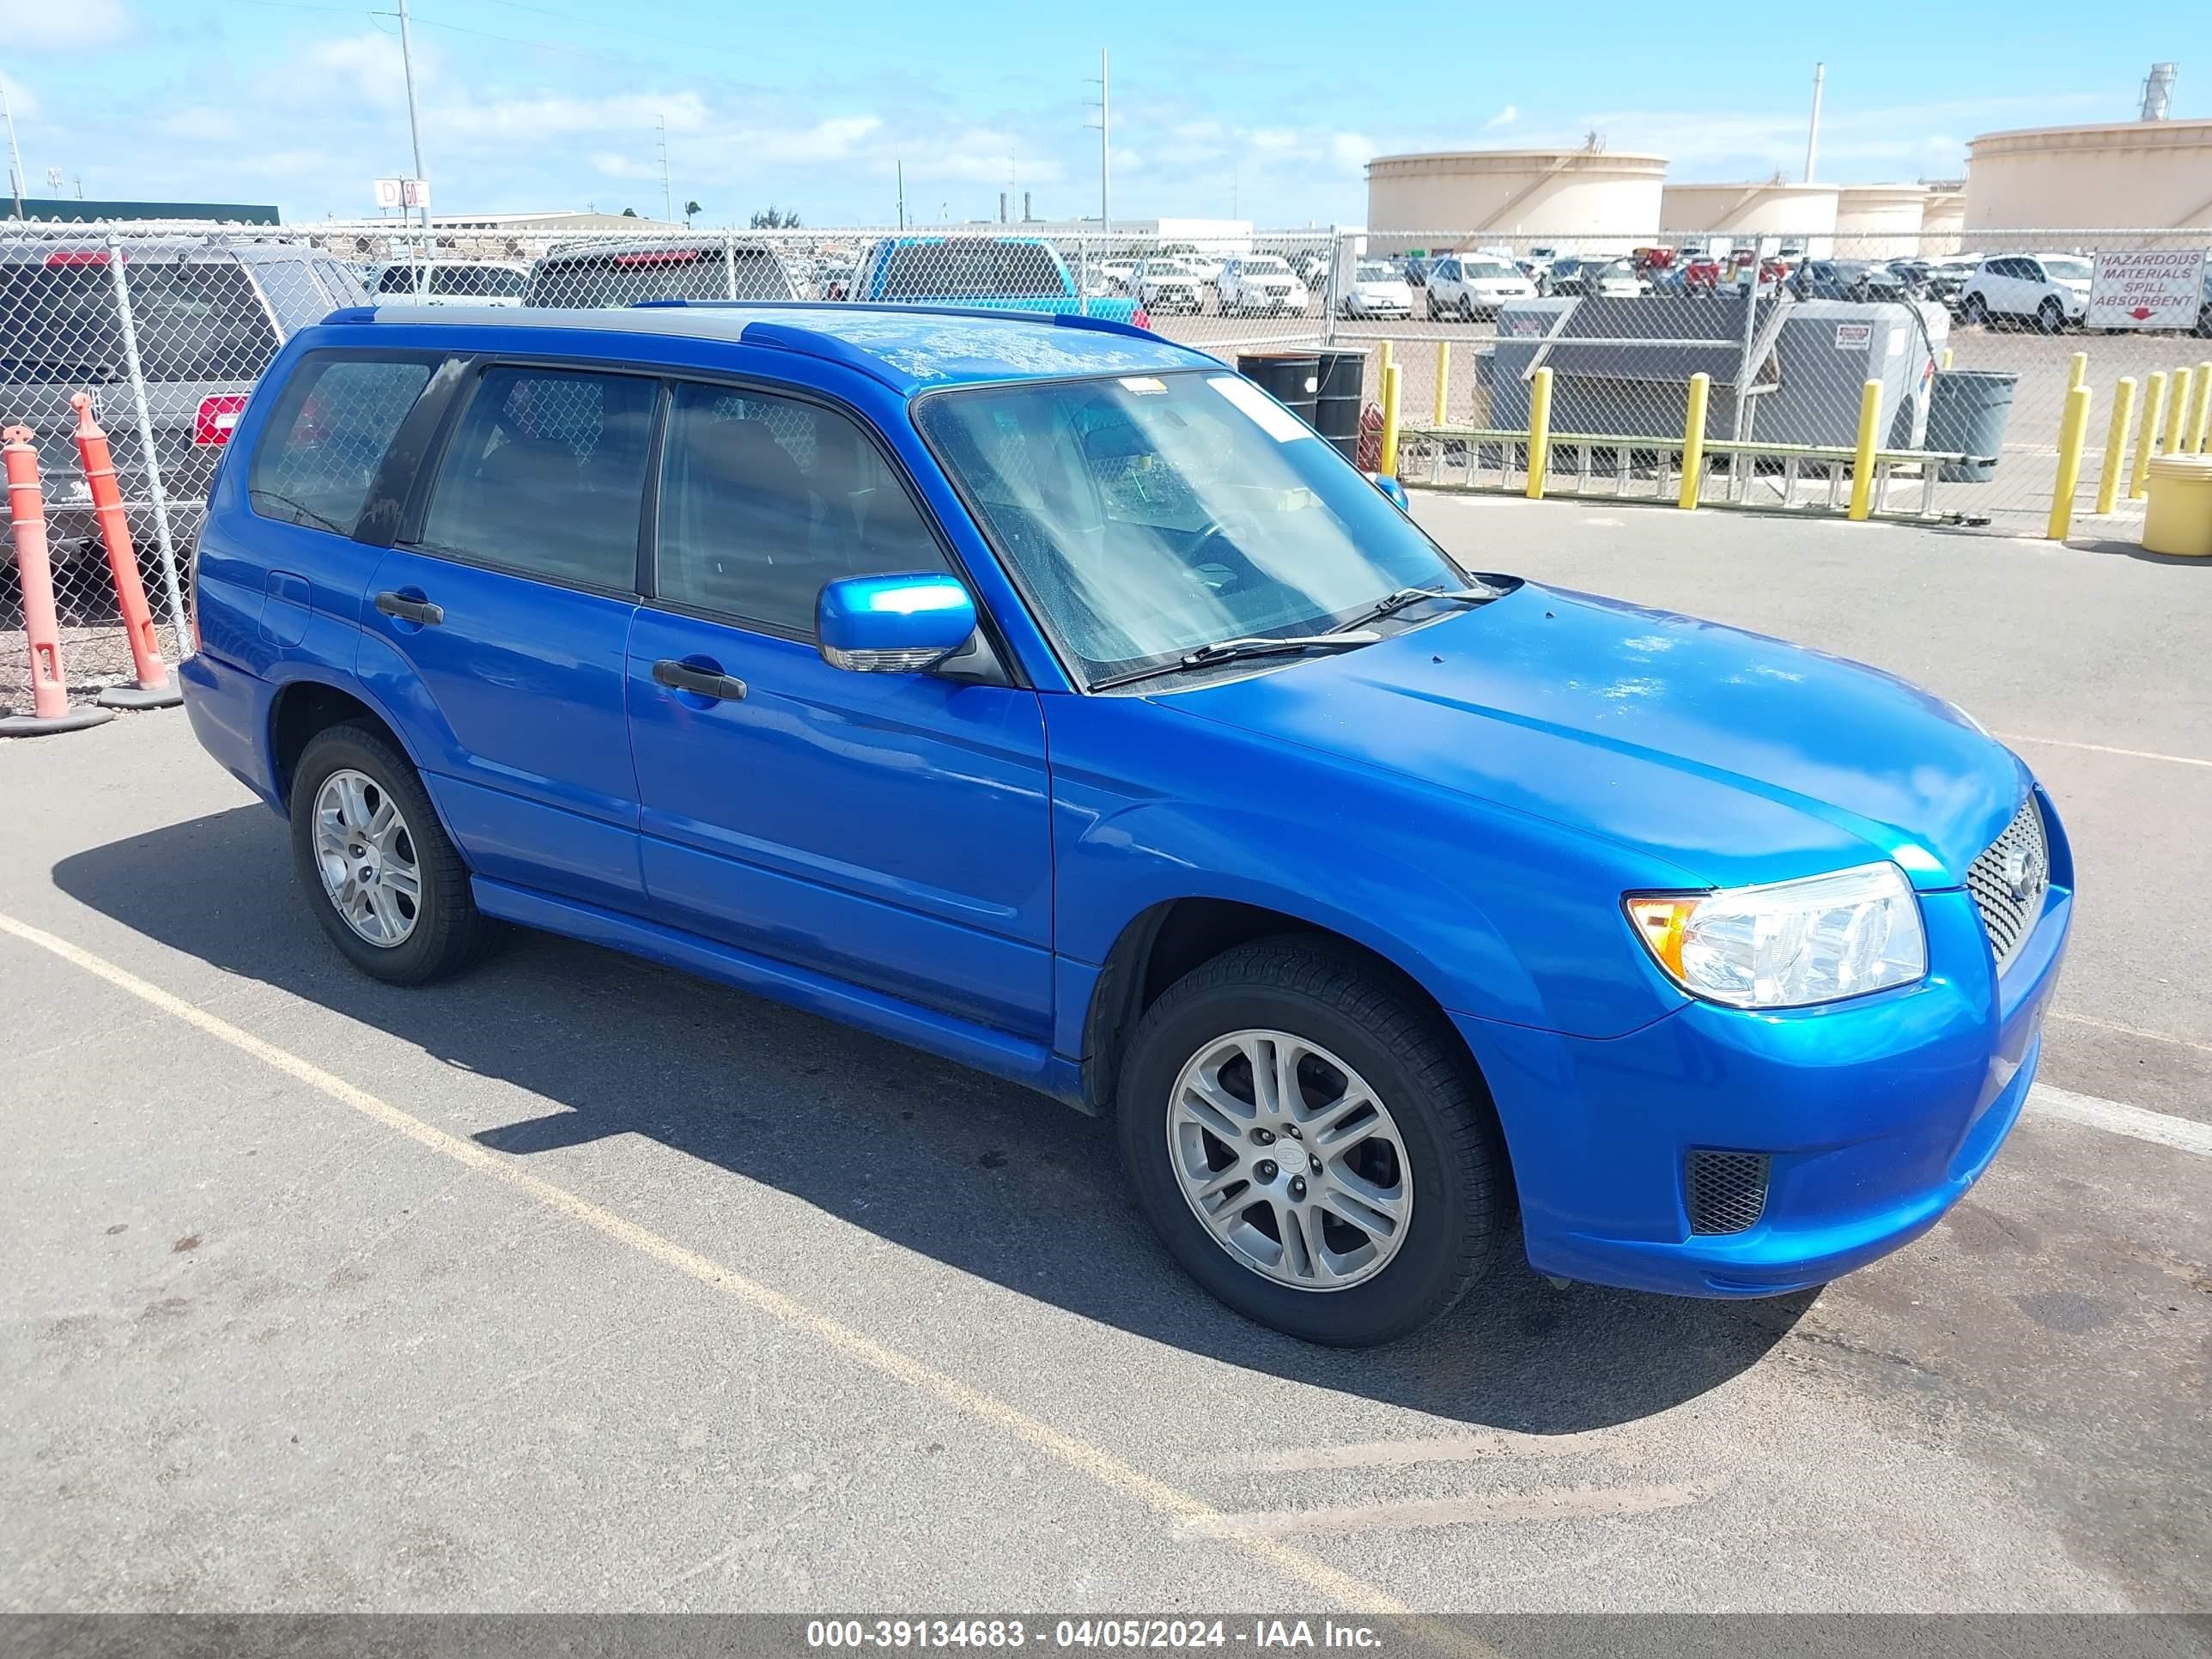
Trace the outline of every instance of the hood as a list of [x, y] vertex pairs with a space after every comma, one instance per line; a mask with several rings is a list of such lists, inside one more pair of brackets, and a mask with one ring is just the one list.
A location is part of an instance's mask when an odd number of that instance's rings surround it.
[[1413, 778], [1646, 852], [1685, 872], [1684, 885], [1729, 885], [1790, 878], [1889, 856], [1923, 890], [1960, 885], [1970, 862], [2004, 830], [2029, 784], [2024, 766], [1941, 699], [1877, 670], [1729, 627], [1528, 583], [1501, 599], [1353, 651], [1158, 698], [1163, 707]]

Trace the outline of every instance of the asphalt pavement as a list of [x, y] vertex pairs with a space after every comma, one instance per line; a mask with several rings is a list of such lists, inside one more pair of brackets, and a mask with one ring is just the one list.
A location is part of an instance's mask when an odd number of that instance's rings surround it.
[[2045, 1089], [1984, 1182], [1925, 1240], [1817, 1295], [1726, 1305], [1549, 1285], [1510, 1263], [1438, 1328], [1377, 1352], [1323, 1352], [1245, 1325], [1196, 1291], [1152, 1243], [1129, 1201], [1108, 1126], [930, 1058], [624, 957], [526, 933], [462, 981], [404, 992], [356, 975], [325, 942], [293, 888], [282, 823], [201, 755], [176, 710], [0, 749], [0, 1091], [10, 1155], [0, 1163], [0, 1607], [15, 1610], [1245, 1609], [2212, 1610], [2206, 1389], [2212, 1360], [2212, 955], [2197, 890], [2212, 775], [2201, 644], [2212, 621], [2212, 571], [2103, 550], [1728, 514], [1427, 497], [1418, 515], [1472, 563], [1715, 617], [1893, 668], [1959, 702], [2030, 760], [2066, 815], [2081, 875], [2077, 937], [2046, 1039]]

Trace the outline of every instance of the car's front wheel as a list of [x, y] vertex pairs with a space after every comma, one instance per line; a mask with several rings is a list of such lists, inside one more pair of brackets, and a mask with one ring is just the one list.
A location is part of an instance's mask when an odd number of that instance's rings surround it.
[[1504, 1155], [1493, 1115], [1451, 1032], [1380, 969], [1323, 943], [1291, 936], [1239, 946], [1202, 965], [1167, 990], [1145, 1017], [1122, 1066], [1118, 1114], [1122, 1150], [1146, 1215], [1171, 1254], [1211, 1294], [1246, 1316], [1306, 1340], [1347, 1347], [1391, 1341], [1448, 1312], [1492, 1263], [1508, 1203]]
[[380, 734], [363, 726], [342, 725], [322, 731], [308, 743], [295, 769], [289, 800], [296, 875], [325, 933], [356, 967], [387, 983], [422, 984], [454, 971], [479, 955], [492, 927], [474, 906], [467, 869], [444, 830], [413, 768]]
[[1985, 299], [1979, 293], [1969, 293], [1961, 302], [1960, 314], [1962, 325], [1988, 326], [1991, 319]]
[[2038, 325], [2040, 331], [2047, 335], [2054, 335], [2062, 331], [2065, 322], [2065, 313], [2061, 301], [2056, 296], [2046, 298], [2039, 306], [2037, 315]]

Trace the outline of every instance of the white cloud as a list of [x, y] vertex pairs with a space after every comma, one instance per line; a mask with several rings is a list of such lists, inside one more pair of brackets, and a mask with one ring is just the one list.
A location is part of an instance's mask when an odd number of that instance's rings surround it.
[[62, 52], [115, 45], [129, 38], [136, 21], [121, 0], [0, 0], [0, 46], [11, 52]]
[[19, 122], [27, 123], [38, 118], [40, 113], [40, 106], [37, 99], [24, 84], [0, 71], [0, 88], [3, 88], [14, 118]]
[[1520, 112], [1516, 106], [1510, 104], [1501, 109], [1484, 124], [1484, 131], [1494, 131], [1513, 125], [1519, 119]]
[[1340, 132], [1331, 136], [1328, 152], [1333, 165], [1339, 172], [1352, 172], [1362, 168], [1380, 152], [1372, 139], [1366, 135], [1356, 132]]

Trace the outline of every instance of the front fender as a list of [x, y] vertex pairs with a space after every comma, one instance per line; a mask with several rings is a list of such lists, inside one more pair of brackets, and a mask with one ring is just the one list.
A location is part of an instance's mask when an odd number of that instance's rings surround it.
[[1203, 728], [1139, 698], [1050, 697], [1048, 702], [1054, 784], [1055, 950], [1066, 958], [1103, 964], [1124, 928], [1155, 904], [1205, 896], [1265, 907], [1352, 939], [1401, 968], [1449, 1011], [1582, 1036], [1614, 1036], [1647, 1024], [1686, 1000], [1651, 965], [1620, 913], [1619, 893], [1655, 883], [1632, 851], [1403, 775], [1376, 772], [1208, 722]]

